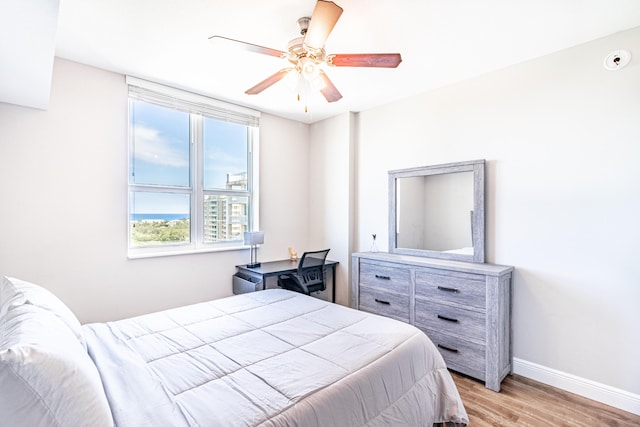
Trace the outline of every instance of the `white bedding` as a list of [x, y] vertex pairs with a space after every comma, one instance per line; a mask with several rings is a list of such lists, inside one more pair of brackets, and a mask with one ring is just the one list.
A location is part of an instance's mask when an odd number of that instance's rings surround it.
[[83, 330], [90, 354], [98, 369], [117, 426], [302, 426], [430, 426], [434, 423], [468, 423], [468, 418], [451, 377], [439, 353], [425, 334], [408, 324], [358, 311], [285, 290], [275, 289], [250, 293], [110, 323], [84, 325]]

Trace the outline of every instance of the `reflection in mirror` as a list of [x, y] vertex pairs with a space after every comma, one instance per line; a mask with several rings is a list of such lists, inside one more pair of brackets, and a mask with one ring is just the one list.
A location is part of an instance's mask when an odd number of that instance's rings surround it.
[[396, 253], [484, 263], [484, 160], [473, 161], [399, 170], [389, 172], [390, 206], [389, 231], [390, 245], [389, 252]]
[[424, 249], [435, 251], [452, 251], [473, 255], [472, 234], [473, 188], [473, 171], [456, 173], [402, 178], [397, 179], [397, 204], [396, 218], [397, 248]]

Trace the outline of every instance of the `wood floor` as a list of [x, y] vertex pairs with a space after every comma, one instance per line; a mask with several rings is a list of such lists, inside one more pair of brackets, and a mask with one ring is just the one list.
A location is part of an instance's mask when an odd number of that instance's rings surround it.
[[518, 375], [510, 375], [503, 381], [499, 394], [487, 389], [482, 382], [452, 373], [470, 420], [469, 427], [528, 426], [562, 426], [581, 427], [618, 426], [623, 427], [640, 426], [640, 416], [635, 415], [553, 387], [532, 380]]

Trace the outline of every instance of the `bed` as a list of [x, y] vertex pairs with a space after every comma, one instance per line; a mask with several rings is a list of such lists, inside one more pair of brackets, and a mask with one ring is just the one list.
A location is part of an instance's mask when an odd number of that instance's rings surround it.
[[351, 309], [297, 293], [279, 289], [249, 293], [113, 322], [81, 325], [70, 310], [45, 288], [16, 279], [5, 277], [0, 288], [0, 420], [10, 426], [266, 426], [398, 426], [467, 425], [468, 418], [456, 388], [439, 352], [422, 332], [408, 324]]

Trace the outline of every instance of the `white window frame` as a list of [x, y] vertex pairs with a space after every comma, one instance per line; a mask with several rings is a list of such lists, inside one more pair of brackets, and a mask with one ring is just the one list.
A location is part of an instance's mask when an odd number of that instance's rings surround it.
[[[242, 249], [246, 248], [242, 239], [232, 241], [209, 243], [204, 243], [204, 194], [222, 194], [231, 196], [236, 195], [249, 197], [249, 231], [259, 230], [259, 130], [260, 112], [250, 109], [170, 87], [133, 77], [127, 75], [129, 109], [133, 98], [162, 106], [190, 112], [190, 129], [197, 131], [190, 133], [190, 185], [186, 187], [176, 187], [164, 185], [133, 184], [128, 178], [127, 200], [127, 236], [128, 258], [140, 258]], [[202, 137], [204, 116], [220, 120], [225, 120], [247, 125], [249, 130], [248, 177], [248, 191], [218, 190], [204, 190], [203, 142]], [[131, 246], [131, 228], [130, 221], [132, 208], [130, 194], [135, 191], [170, 192], [190, 195], [190, 242], [142, 247]], [[128, 137], [129, 145], [127, 174], [131, 177], [131, 161], [133, 157], [133, 133], [130, 110], [127, 118], [129, 126]]]

